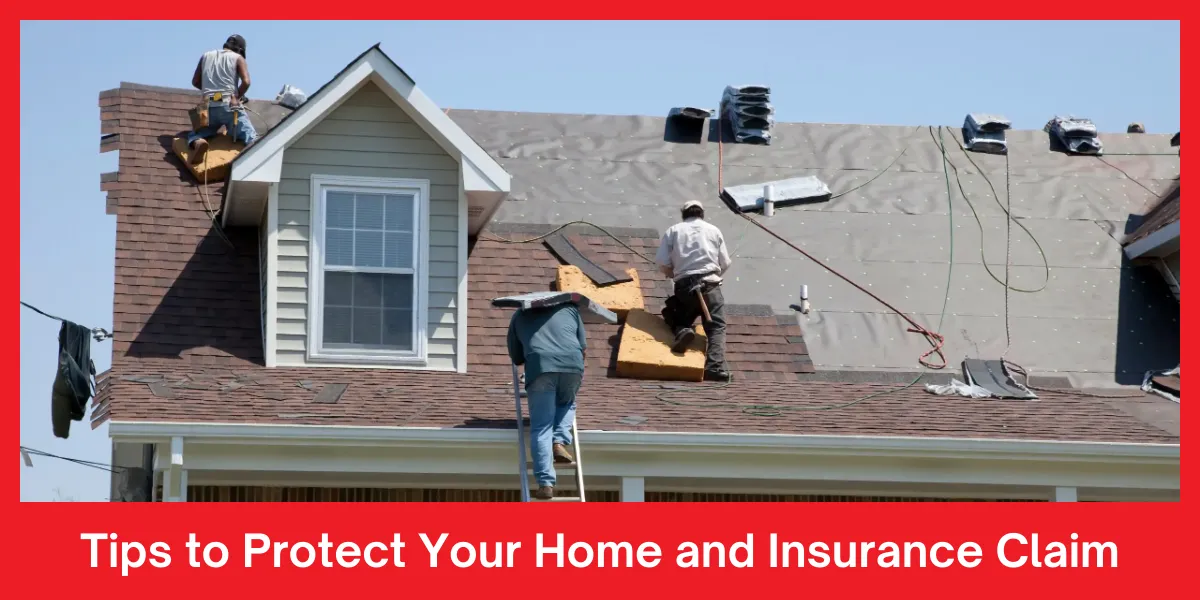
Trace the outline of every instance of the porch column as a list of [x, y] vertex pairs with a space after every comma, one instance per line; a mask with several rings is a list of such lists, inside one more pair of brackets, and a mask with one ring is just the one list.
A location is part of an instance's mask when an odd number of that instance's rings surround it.
[[620, 498], [622, 502], [644, 502], [644, 478], [640, 477], [622, 477], [620, 484]]
[[176, 436], [171, 438], [170, 449], [170, 461], [164, 470], [163, 489], [163, 502], [187, 502], [187, 471], [183, 467], [183, 437]]

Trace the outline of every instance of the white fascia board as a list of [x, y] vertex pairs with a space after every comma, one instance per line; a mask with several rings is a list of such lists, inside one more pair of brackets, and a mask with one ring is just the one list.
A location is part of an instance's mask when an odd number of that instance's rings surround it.
[[1131, 260], [1149, 254], [1164, 245], [1175, 241], [1180, 238], [1180, 221], [1176, 221], [1125, 247], [1125, 253]]
[[363, 57], [384, 84], [381, 88], [394, 100], [403, 99], [396, 103], [403, 109], [410, 107], [411, 111], [405, 111], [451, 155], [460, 157], [464, 171], [471, 170], [478, 174], [478, 178], [465, 178], [468, 184], [467, 191], [493, 191], [507, 194], [511, 188], [511, 175], [464, 131], [440, 108], [380, 50], [376, 48]]
[[484, 150], [426, 95], [379, 48], [374, 48], [361, 57], [318, 94], [306, 102], [275, 129], [267, 133], [261, 142], [250, 147], [234, 164], [231, 176], [232, 181], [279, 182], [283, 150], [314, 126], [358, 89], [361, 83], [369, 77], [381, 84], [381, 89], [390, 97], [449, 153], [460, 160], [465, 170], [470, 172], [467, 191], [489, 191], [507, 194], [511, 187], [511, 177], [503, 167]]
[[359, 85], [369, 77], [373, 67], [361, 58], [357, 63], [348, 68], [318, 94], [307, 101], [273, 130], [265, 134], [263, 139], [254, 144], [235, 160], [231, 174], [231, 181], [255, 181], [278, 182], [283, 150], [318, 123], [358, 89]]
[[[673, 451], [740, 454], [797, 452], [847, 456], [891, 456], [1010, 459], [1085, 460], [1135, 462], [1179, 462], [1179, 444], [1152, 444], [999, 439], [761, 434], [584, 431], [589, 447], [617, 451], [645, 451], [668, 448]], [[227, 441], [264, 445], [311, 444], [343, 445], [456, 446], [466, 443], [512, 445], [514, 431], [406, 427], [212, 423], [182, 423], [139, 421], [111, 421], [110, 436], [121, 441], [151, 442], [181, 436], [191, 443], [217, 443]]]

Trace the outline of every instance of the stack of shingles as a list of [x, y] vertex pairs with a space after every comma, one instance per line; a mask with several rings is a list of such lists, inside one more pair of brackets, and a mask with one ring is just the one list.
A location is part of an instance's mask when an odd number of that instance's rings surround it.
[[172, 137], [191, 128], [186, 111], [197, 103], [198, 95], [127, 85], [99, 94], [102, 127], [101, 152], [119, 150], [119, 171], [101, 176], [101, 189], [107, 193], [107, 213], [117, 215], [115, 268], [113, 366], [137, 357], [182, 357], [195, 364], [248, 364], [261, 362], [261, 333], [258, 318], [257, 236], [253, 230], [225, 232], [229, 242], [216, 232], [210, 212], [221, 207], [223, 186], [215, 182], [202, 189], [169, 150]]

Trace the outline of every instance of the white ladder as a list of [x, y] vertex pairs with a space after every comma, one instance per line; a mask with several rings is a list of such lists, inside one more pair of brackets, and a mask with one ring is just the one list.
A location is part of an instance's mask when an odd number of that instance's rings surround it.
[[577, 496], [556, 496], [548, 500], [533, 498], [530, 492], [529, 479], [533, 471], [533, 466], [526, 449], [526, 429], [523, 424], [522, 393], [517, 365], [513, 363], [512, 368], [516, 415], [519, 459], [519, 475], [521, 486], [521, 497], [523, 502], [586, 502], [580, 440], [576, 417], [571, 423], [572, 437], [571, 452], [575, 462], [568, 464], [554, 463], [556, 474], [564, 474], [568, 471], [574, 471]]

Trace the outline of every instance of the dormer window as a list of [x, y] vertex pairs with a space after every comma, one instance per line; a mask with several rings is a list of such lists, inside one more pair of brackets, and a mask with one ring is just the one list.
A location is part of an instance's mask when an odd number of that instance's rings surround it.
[[423, 364], [426, 356], [427, 250], [423, 224], [427, 222], [429, 189], [428, 181], [313, 175], [312, 180], [313, 199], [309, 296], [310, 317], [308, 357], [315, 361]]

